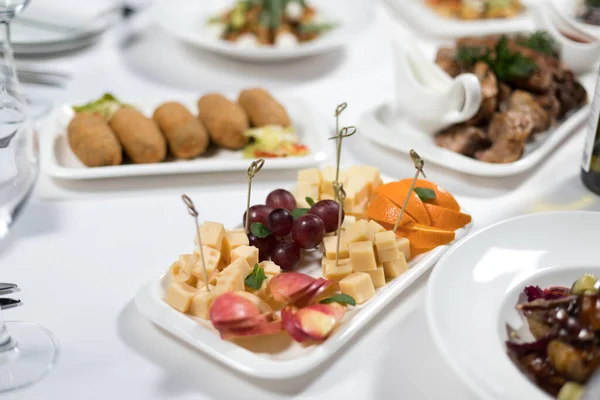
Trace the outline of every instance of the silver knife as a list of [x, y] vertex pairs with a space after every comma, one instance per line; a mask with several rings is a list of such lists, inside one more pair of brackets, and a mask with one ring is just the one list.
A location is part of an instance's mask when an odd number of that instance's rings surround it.
[[19, 287], [15, 284], [11, 283], [0, 283], [0, 293], [5, 292], [9, 292], [13, 291]]
[[21, 300], [17, 299], [7, 298], [0, 298], [0, 307], [2, 310], [12, 308], [21, 305]]
[[600, 399], [600, 368], [597, 368], [585, 385], [583, 394], [579, 400], [596, 400]]

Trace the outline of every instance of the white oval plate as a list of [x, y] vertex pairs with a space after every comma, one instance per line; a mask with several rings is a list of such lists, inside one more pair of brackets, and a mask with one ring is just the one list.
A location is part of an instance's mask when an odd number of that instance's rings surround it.
[[493, 34], [509, 33], [526, 31], [534, 29], [534, 25], [526, 10], [520, 15], [513, 18], [503, 19], [462, 20], [442, 17], [425, 5], [423, 0], [386, 0], [389, 6], [396, 11], [396, 14], [410, 23], [421, 28], [426, 28], [427, 34], [435, 36], [444, 37], [479, 36]]
[[426, 305], [427, 317], [434, 341], [449, 364], [481, 399], [512, 400], [516, 399], [545, 400], [551, 399], [526, 378], [506, 354], [507, 323], [517, 330], [524, 322], [515, 308], [520, 293], [526, 285], [549, 286], [553, 285], [570, 286], [583, 272], [600, 273], [600, 258], [598, 254], [598, 227], [600, 223], [600, 212], [571, 211], [535, 214], [518, 217], [496, 224], [474, 234], [452, 247], [440, 260], [432, 274], [428, 283]]
[[[190, 317], [175, 310], [164, 301], [169, 278], [165, 275], [153, 280], [139, 290], [136, 295], [135, 301], [140, 313], [153, 322], [197, 349], [227, 365], [245, 374], [259, 378], [272, 379], [283, 379], [300, 375], [316, 367], [331, 357], [357, 334], [367, 322], [371, 320], [388, 304], [397, 296], [409, 287], [417, 278], [433, 266], [436, 262], [453, 244], [448, 244], [418, 256], [409, 262], [409, 270], [383, 287], [378, 289], [376, 296], [362, 305], [352, 308], [346, 315], [341, 325], [331, 337], [320, 345], [303, 346], [295, 342], [278, 349], [272, 346], [262, 347], [262, 351], [254, 352], [228, 341], [222, 340], [216, 330], [206, 321]], [[298, 271], [320, 277], [321, 264], [319, 259], [306, 262]], [[472, 227], [472, 223], [456, 232], [456, 240], [462, 239]]]
[[589, 104], [583, 107], [558, 124], [547, 131], [536, 135], [534, 141], [526, 145], [525, 152], [520, 160], [505, 164], [498, 164], [483, 162], [454, 152], [441, 147], [436, 144], [433, 136], [415, 127], [400, 117], [393, 116], [391, 103], [383, 103], [362, 115], [359, 121], [357, 132], [369, 139], [383, 146], [408, 154], [411, 149], [416, 149], [423, 158], [428, 162], [440, 165], [449, 169], [472, 175], [492, 177], [510, 176], [525, 172], [541, 162], [564, 140], [588, 118], [590, 110]]
[[[66, 134], [67, 127], [74, 113], [70, 105], [64, 105], [54, 110], [43, 126], [40, 141], [41, 169], [47, 174], [55, 178], [71, 180], [81, 180], [137, 176], [160, 175], [229, 171], [246, 171], [251, 160], [243, 158], [241, 150], [237, 151], [218, 149], [208, 155], [189, 160], [177, 160], [148, 164], [125, 164], [116, 166], [96, 167], [87, 167], [78, 159], [69, 146]], [[328, 156], [326, 151], [329, 133], [326, 125], [307, 103], [299, 99], [282, 96], [277, 96], [278, 100], [286, 107], [299, 138], [300, 142], [308, 146], [310, 152], [307, 156], [267, 159], [264, 169], [299, 169], [315, 166], [326, 160]], [[154, 102], [144, 102], [134, 103], [147, 116], [151, 116], [155, 108], [164, 101]], [[194, 114], [197, 110], [196, 99], [179, 100]]]
[[170, 34], [186, 42], [202, 49], [212, 51], [230, 57], [244, 60], [265, 61], [286, 60], [324, 53], [335, 49], [347, 43], [367, 28], [374, 19], [375, 6], [371, 0], [346, 0], [342, 2], [323, 0], [311, 0], [310, 4], [315, 6], [320, 14], [326, 19], [338, 24], [336, 28], [321, 37], [293, 48], [256, 47], [252, 48], [241, 47], [223, 40], [211, 34], [207, 26], [207, 20], [219, 12], [234, 4], [234, 0], [163, 0], [156, 3], [152, 8], [150, 13], [155, 22]]

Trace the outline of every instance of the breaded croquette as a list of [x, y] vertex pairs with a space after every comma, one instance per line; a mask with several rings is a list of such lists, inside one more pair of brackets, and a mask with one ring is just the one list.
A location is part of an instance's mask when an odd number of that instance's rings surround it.
[[207, 129], [211, 138], [217, 145], [231, 149], [240, 149], [248, 142], [248, 138], [244, 134], [249, 128], [248, 118], [245, 112], [239, 105], [216, 93], [210, 93], [201, 97], [198, 102], [199, 118]]
[[122, 163], [122, 148], [115, 134], [100, 114], [87, 112], [78, 112], [70, 122], [67, 129], [67, 136], [70, 147], [76, 155], [86, 166], [91, 167], [118, 165]]
[[177, 102], [168, 102], [159, 106], [155, 111], [153, 115], [154, 121], [158, 124], [166, 139], [170, 150], [173, 155], [178, 158], [191, 159], [205, 152], [209, 144], [210, 140], [208, 133], [202, 123], [183, 105]]
[[248, 116], [253, 127], [260, 127], [268, 125], [279, 125], [285, 127], [290, 126], [290, 119], [284, 107], [271, 96], [269, 92], [261, 88], [243, 90], [239, 95], [238, 102]]
[[141, 112], [131, 107], [124, 107], [115, 112], [109, 121], [109, 125], [113, 130], [119, 139], [124, 148], [126, 153], [134, 163], [153, 163], [162, 161], [166, 157], [167, 149], [166, 142], [154, 120], [145, 117]]

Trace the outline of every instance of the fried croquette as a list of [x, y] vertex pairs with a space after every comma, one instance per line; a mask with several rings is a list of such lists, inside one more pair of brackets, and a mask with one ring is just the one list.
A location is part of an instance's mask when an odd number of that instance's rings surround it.
[[100, 114], [87, 112], [78, 112], [70, 122], [67, 129], [67, 136], [69, 145], [78, 158], [88, 167], [107, 166], [122, 164], [122, 154], [123, 150], [117, 137]]
[[153, 115], [154, 121], [158, 124], [166, 139], [170, 150], [173, 155], [178, 158], [189, 159], [193, 158], [205, 152], [209, 144], [210, 140], [208, 133], [201, 122], [183, 105], [177, 102], [168, 102], [159, 106], [155, 111]]
[[131, 107], [123, 107], [116, 112], [109, 121], [109, 125], [113, 130], [117, 136], [130, 159], [135, 163], [154, 163], [162, 161], [166, 157], [167, 149], [166, 142], [154, 120], [145, 117], [141, 112]]
[[248, 117], [242, 108], [237, 104], [229, 100], [220, 94], [212, 93], [201, 97], [198, 102], [199, 118], [207, 129], [211, 138], [217, 145], [234, 150], [242, 148], [248, 142], [248, 138], [243, 134], [249, 129]]
[[239, 95], [238, 102], [248, 116], [253, 127], [262, 127], [268, 125], [279, 125], [285, 127], [290, 126], [290, 119], [284, 107], [272, 97], [270, 93], [261, 88], [243, 90]]

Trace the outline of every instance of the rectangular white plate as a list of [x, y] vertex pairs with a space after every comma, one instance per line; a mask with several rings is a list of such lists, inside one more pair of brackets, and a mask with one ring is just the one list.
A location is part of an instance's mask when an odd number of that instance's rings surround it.
[[[179, 160], [148, 164], [126, 164], [117, 166], [97, 167], [89, 168], [82, 164], [72, 151], [67, 141], [66, 130], [74, 112], [68, 104], [54, 110], [42, 129], [40, 141], [41, 165], [43, 172], [55, 178], [74, 180], [113, 178], [132, 176], [163, 175], [227, 171], [246, 171], [251, 160], [242, 158], [242, 151], [234, 151], [223, 149], [209, 150], [210, 155], [202, 156], [192, 160]], [[327, 126], [307, 103], [299, 99], [280, 96], [276, 98], [286, 107], [299, 138], [300, 142], [308, 146], [310, 152], [307, 156], [267, 159], [264, 169], [297, 169], [315, 166], [327, 159], [326, 145], [329, 134]], [[147, 116], [151, 116], [154, 110], [162, 101], [133, 103]], [[179, 100], [195, 114], [197, 99]]]
[[509, 33], [527, 31], [534, 28], [534, 24], [526, 10], [520, 15], [513, 18], [501, 19], [464, 20], [448, 18], [444, 18], [428, 7], [423, 0], [386, 0], [387, 4], [396, 11], [396, 14], [413, 25], [426, 29], [428, 35], [443, 37], [455, 37], [475, 35], [478, 36], [492, 34]]
[[[217, 331], [211, 326], [210, 322], [184, 315], [170, 307], [164, 300], [169, 277], [164, 275], [148, 283], [137, 292], [135, 301], [140, 313], [153, 322], [206, 354], [243, 373], [254, 377], [272, 379], [282, 379], [300, 375], [314, 368], [334, 355], [340, 348], [354, 337], [366, 323], [375, 317], [382, 309], [407, 288], [421, 275], [433, 266], [451, 245], [464, 236], [471, 229], [472, 223], [457, 231], [455, 241], [449, 245], [441, 246], [427, 253], [415, 257], [409, 264], [409, 270], [383, 287], [377, 290], [376, 296], [360, 306], [352, 307], [346, 315], [341, 325], [332, 336], [322, 343], [305, 347], [292, 341], [279, 348], [279, 344], [270, 342], [269, 346], [257, 345], [263, 351], [251, 351], [234, 343], [221, 339]], [[320, 258], [303, 266], [297, 271], [320, 277]]]
[[383, 103], [362, 115], [359, 121], [357, 132], [380, 145], [408, 154], [411, 149], [415, 149], [426, 161], [460, 172], [478, 176], [495, 177], [510, 176], [525, 172], [544, 160], [553, 150], [587, 119], [590, 109], [589, 105], [585, 106], [546, 132], [535, 135], [534, 141], [528, 144], [521, 159], [512, 163], [498, 164], [483, 162], [454, 152], [441, 147], [436, 144], [433, 136], [419, 130], [400, 117], [393, 116], [391, 103]]

